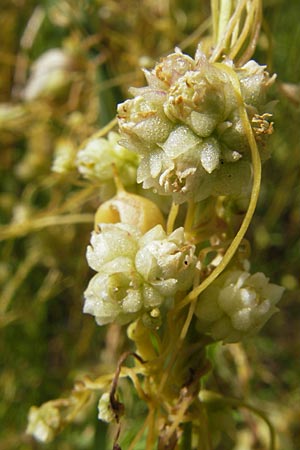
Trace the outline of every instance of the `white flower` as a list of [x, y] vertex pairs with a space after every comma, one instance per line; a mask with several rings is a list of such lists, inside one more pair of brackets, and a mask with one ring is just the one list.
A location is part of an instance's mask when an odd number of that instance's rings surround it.
[[89, 266], [98, 272], [102, 270], [105, 264], [114, 260], [115, 258], [123, 256], [132, 259], [135, 255], [138, 248], [138, 244], [137, 240], [141, 235], [140, 231], [133, 226], [121, 223], [113, 224], [107, 224], [99, 224], [100, 233], [93, 232], [91, 238], [91, 244], [87, 249], [87, 258]]
[[64, 51], [58, 48], [54, 48], [47, 51], [40, 56], [33, 64], [30, 77], [23, 93], [25, 100], [30, 101], [45, 96], [56, 94], [71, 81], [70, 74], [72, 66], [72, 58]]
[[110, 394], [108, 393], [104, 393], [101, 397], [98, 403], [98, 419], [108, 423], [112, 422], [115, 420], [115, 416], [111, 408], [110, 401]]
[[144, 317], [147, 323], [147, 317], [160, 319], [160, 315], [157, 309], [166, 305], [178, 291], [187, 289], [192, 285], [197, 259], [194, 253], [196, 248], [186, 241], [183, 228], [179, 228], [168, 236], [160, 224], [156, 226], [143, 235], [138, 229], [132, 226], [119, 223], [115, 224], [100, 224], [100, 233], [93, 233], [87, 252], [87, 257], [89, 265], [98, 272], [91, 280], [85, 292], [84, 312], [94, 315], [98, 324], [101, 325], [115, 321], [121, 324], [125, 324], [139, 317]]
[[[251, 184], [251, 168], [245, 169], [246, 165], [251, 166], [251, 153], [247, 136], [240, 115], [238, 99], [229, 74], [230, 70], [237, 74], [245, 107], [250, 118], [264, 113], [265, 91], [273, 81], [263, 67], [252, 61], [240, 68], [235, 68], [231, 60], [218, 65], [210, 63], [199, 47], [194, 60], [179, 50], [163, 59], [151, 72], [145, 71], [147, 86], [131, 90], [134, 98], [126, 101], [118, 106], [118, 118], [122, 144], [140, 155], [141, 159], [137, 175], [137, 181], [142, 183], [145, 189], [151, 188], [159, 194], [171, 195], [176, 204], [192, 199], [199, 202], [211, 195], [242, 195], [248, 192]], [[272, 128], [270, 125], [266, 134], [270, 134]], [[258, 146], [262, 141], [257, 138]], [[264, 116], [268, 125], [268, 116]], [[238, 188], [243, 185], [243, 192]]]
[[163, 230], [161, 226], [157, 225], [140, 239], [139, 243], [142, 248], [136, 253], [135, 264], [140, 274], [150, 283], [167, 294], [172, 294], [179, 290], [184, 290], [190, 287], [192, 283], [194, 275], [194, 271], [197, 259], [194, 254], [195, 248], [193, 245], [187, 244], [184, 235], [184, 228], [177, 229], [168, 236]]
[[61, 423], [61, 419], [60, 414], [58, 409], [49, 402], [39, 407], [32, 406], [30, 409], [28, 419], [28, 425], [26, 431], [26, 433], [33, 435], [36, 439], [42, 442], [47, 443], [52, 441], [56, 434], [59, 428]]
[[58, 173], [66, 173], [71, 171], [75, 169], [75, 150], [73, 142], [69, 139], [63, 138], [59, 139], [56, 145], [54, 158], [52, 166], [52, 171]]
[[222, 340], [225, 342], [236, 342], [240, 340], [245, 336], [255, 334], [277, 310], [276, 305], [280, 299], [284, 290], [283, 287], [270, 283], [268, 279], [263, 273], [258, 273], [251, 275], [250, 273], [237, 270], [226, 271], [201, 294], [199, 298], [196, 310], [196, 314], [198, 318], [198, 330], [208, 333], [216, 340]]
[[120, 137], [118, 133], [110, 132], [107, 139], [103, 138], [94, 139], [90, 140], [84, 148], [79, 151], [76, 160], [76, 165], [80, 173], [86, 178], [93, 180], [97, 180], [101, 182], [108, 182], [114, 179], [114, 166], [124, 186], [135, 184], [136, 180], [136, 169], [138, 162], [138, 157], [127, 149], [118, 144]]

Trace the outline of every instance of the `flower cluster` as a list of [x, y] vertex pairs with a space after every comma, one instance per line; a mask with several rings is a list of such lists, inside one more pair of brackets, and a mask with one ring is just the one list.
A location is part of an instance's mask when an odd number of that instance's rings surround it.
[[70, 139], [62, 138], [57, 141], [55, 148], [55, 152], [52, 167], [52, 171], [61, 174], [70, 172], [76, 168], [74, 163], [76, 151], [75, 152], [75, 147], [73, 143]]
[[143, 235], [136, 227], [126, 224], [118, 223], [116, 224], [100, 224], [100, 233], [92, 233], [91, 244], [87, 250], [87, 259], [91, 268], [98, 272], [91, 280], [85, 292], [84, 312], [94, 315], [98, 324], [101, 325], [115, 321], [123, 325], [141, 316], [147, 324], [160, 316], [159, 308], [171, 302], [176, 292], [186, 290], [192, 286], [197, 259], [194, 254], [195, 248], [186, 241], [183, 228], [178, 228], [168, 236], [160, 224], [156, 226]]
[[144, 71], [149, 86], [130, 89], [135, 98], [126, 101], [118, 106], [118, 117], [123, 146], [142, 156], [137, 175], [138, 182], [142, 182], [144, 188], [154, 188], [158, 193], [171, 195], [176, 203], [181, 203], [191, 198], [199, 201], [211, 195], [223, 195], [244, 194], [248, 193], [251, 176], [251, 159], [249, 145], [239, 111], [239, 93], [235, 90], [231, 75], [238, 78], [243, 101], [250, 119], [254, 118], [258, 119], [265, 110], [265, 95], [267, 88], [273, 81], [265, 70], [265, 66], [259, 66], [255, 61], [250, 61], [241, 68], [235, 68], [232, 61], [226, 60], [221, 64], [210, 63], [199, 47], [194, 60], [179, 50], [163, 59], [151, 72]]
[[61, 417], [58, 408], [54, 406], [51, 402], [43, 404], [40, 408], [34, 406], [30, 408], [28, 420], [28, 424], [26, 432], [34, 436], [38, 440], [45, 443], [52, 441], [57, 432], [61, 425]]
[[72, 72], [74, 63], [71, 55], [67, 52], [57, 48], [47, 51], [38, 58], [32, 66], [31, 74], [23, 93], [24, 98], [26, 101], [30, 101], [38, 99], [41, 97], [55, 96], [70, 83], [70, 76]]
[[89, 141], [85, 147], [78, 152], [76, 161], [76, 165], [80, 173], [86, 178], [93, 180], [97, 180], [103, 183], [112, 182], [114, 175], [113, 170], [115, 168], [124, 186], [132, 185], [136, 183], [136, 170], [138, 163], [138, 157], [134, 154], [117, 143], [121, 139], [117, 132], [110, 132], [107, 139], [103, 138], [93, 139]]
[[277, 310], [276, 305], [280, 299], [284, 290], [281, 286], [270, 283], [264, 274], [259, 272], [252, 275], [249, 272], [237, 270], [227, 270], [200, 295], [196, 311], [199, 331], [208, 333], [216, 340], [222, 340], [225, 342], [236, 342], [241, 340], [244, 336], [248, 336], [256, 333]]

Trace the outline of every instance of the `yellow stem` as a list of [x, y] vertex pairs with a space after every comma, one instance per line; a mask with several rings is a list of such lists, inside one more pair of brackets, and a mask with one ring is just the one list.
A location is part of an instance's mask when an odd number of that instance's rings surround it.
[[192, 200], [191, 199], [188, 203], [188, 207], [184, 225], [184, 228], [185, 232], [189, 232], [192, 230], [193, 226], [194, 219], [196, 206], [194, 201]]
[[80, 148], [84, 148], [87, 144], [89, 142], [95, 139], [98, 139], [104, 136], [110, 131], [117, 125], [117, 118], [113, 118], [108, 124], [103, 127], [98, 131], [91, 136], [88, 137], [80, 146]]
[[149, 413], [149, 417], [148, 432], [146, 444], [146, 449], [144, 450], [153, 450], [155, 443], [155, 430], [155, 411], [154, 409], [150, 409]]
[[94, 215], [90, 214], [66, 214], [68, 215], [48, 216], [42, 217], [35, 219], [27, 220], [23, 222], [4, 226], [0, 228], [0, 241], [12, 238], [17, 238], [25, 235], [37, 230], [52, 226], [63, 225], [75, 224], [80, 223], [93, 223], [94, 219]]
[[218, 39], [218, 33], [219, 13], [219, 0], [211, 0], [211, 11], [212, 15], [213, 35], [213, 45], [217, 45]]
[[244, 64], [250, 59], [254, 52], [256, 47], [257, 41], [259, 37], [261, 24], [262, 22], [262, 7], [261, 0], [256, 0], [257, 6], [256, 5], [256, 10], [255, 12], [256, 16], [254, 20], [254, 24], [251, 27], [251, 36], [249, 39], [249, 43], [247, 47], [243, 52], [243, 53], [240, 58], [236, 60], [236, 66], [240, 66]]
[[226, 28], [225, 35], [223, 35], [221, 40], [219, 40], [210, 59], [211, 62], [217, 61], [221, 56], [224, 49], [226, 49], [227, 44], [229, 40], [232, 36], [236, 27], [239, 23], [240, 18], [243, 10], [246, 5], [248, 0], [241, 0], [237, 6], [228, 23]]
[[224, 256], [221, 262], [215, 270], [198, 286], [189, 293], [175, 308], [176, 312], [191, 302], [196, 300], [200, 293], [204, 291], [222, 272], [226, 267], [234, 255], [239, 246], [242, 241], [249, 226], [255, 210], [259, 195], [261, 179], [261, 162], [255, 139], [252, 130], [244, 104], [242, 99], [238, 77], [234, 71], [230, 67], [220, 63], [215, 63], [216, 66], [220, 67], [229, 74], [236, 94], [239, 105], [239, 112], [248, 140], [251, 151], [253, 170], [253, 185], [250, 200], [246, 214], [240, 228]]
[[249, 35], [249, 31], [253, 30], [252, 29], [253, 23], [253, 19], [255, 15], [256, 11], [254, 7], [253, 6], [248, 13], [242, 30], [239, 34], [236, 40], [236, 41], [232, 47], [229, 52], [229, 57], [230, 59], [234, 59], [236, 57], [246, 40]]
[[262, 15], [262, 9], [260, 0], [254, 0], [251, 6], [250, 11], [248, 11], [243, 29], [236, 41], [232, 47], [229, 53], [229, 58], [233, 59], [236, 58], [242, 47], [245, 43], [249, 36], [249, 42], [248, 46], [244, 50], [242, 55], [236, 64], [240, 65], [248, 61], [252, 54], [256, 46], [257, 40], [259, 33], [261, 23]]
[[175, 221], [177, 217], [179, 209], [179, 205], [173, 202], [171, 206], [170, 211], [168, 216], [167, 225], [167, 234], [173, 233], [172, 232], [174, 228]]
[[151, 422], [152, 417], [151, 416], [151, 411], [150, 411], [144, 423], [139, 431], [136, 435], [135, 437], [128, 448], [128, 450], [134, 450], [134, 449], [136, 445], [141, 439], [147, 427], [149, 422]]
[[232, 12], [233, 3], [232, 0], [220, 0], [220, 10], [218, 26], [218, 30], [217, 41], [219, 42], [223, 40], [225, 35], [227, 26]]

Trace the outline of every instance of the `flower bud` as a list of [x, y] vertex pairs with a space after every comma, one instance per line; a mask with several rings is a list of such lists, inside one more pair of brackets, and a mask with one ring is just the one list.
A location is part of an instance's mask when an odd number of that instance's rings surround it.
[[120, 222], [135, 226], [143, 233], [147, 231], [158, 224], [165, 226], [165, 222], [162, 213], [154, 202], [144, 197], [123, 191], [119, 191], [116, 196], [100, 205], [95, 215], [95, 228], [96, 232], [99, 223], [116, 223]]

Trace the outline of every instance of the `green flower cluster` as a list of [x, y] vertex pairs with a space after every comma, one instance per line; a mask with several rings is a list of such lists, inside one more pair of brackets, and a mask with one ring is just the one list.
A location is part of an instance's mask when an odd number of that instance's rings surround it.
[[28, 422], [26, 433], [33, 435], [35, 438], [41, 442], [47, 443], [52, 441], [61, 425], [61, 417], [58, 409], [50, 402], [48, 402], [39, 407], [32, 406], [29, 411]]
[[110, 132], [107, 138], [100, 138], [90, 140], [85, 147], [78, 152], [76, 160], [76, 166], [81, 174], [86, 178], [104, 183], [112, 182], [114, 175], [114, 168], [115, 168], [124, 186], [134, 185], [136, 182], [136, 171], [139, 157], [117, 143], [121, 139], [117, 132]]
[[23, 93], [23, 96], [26, 101], [31, 101], [46, 97], [51, 97], [58, 94], [70, 83], [71, 79], [72, 71], [74, 71], [74, 62], [71, 55], [67, 52], [58, 48], [54, 48], [47, 51], [38, 58], [33, 65], [31, 70], [31, 74]]
[[98, 272], [91, 280], [84, 294], [85, 298], [84, 312], [94, 315], [98, 324], [101, 325], [115, 321], [121, 324], [125, 324], [142, 316], [145, 323], [159, 322], [159, 307], [171, 305], [176, 292], [191, 288], [193, 281], [197, 259], [194, 253], [195, 247], [186, 242], [183, 228], [178, 228], [168, 236], [160, 224], [156, 226], [143, 235], [136, 227], [127, 224], [117, 223], [115, 224], [99, 224], [100, 233], [92, 233], [91, 244], [87, 250], [87, 259], [91, 268]]
[[216, 340], [222, 340], [225, 342], [238, 342], [245, 336], [253, 335], [258, 332], [267, 321], [277, 310], [276, 305], [279, 301], [282, 295], [284, 288], [278, 285], [270, 283], [267, 277], [262, 273], [256, 273], [252, 275], [248, 272], [239, 270], [227, 270], [200, 295], [195, 314], [198, 318], [198, 330], [209, 334]]
[[[260, 66], [252, 60], [240, 68], [235, 68], [231, 60], [225, 60], [223, 64], [210, 63], [199, 46], [194, 60], [179, 50], [163, 59], [151, 72], [144, 70], [148, 86], [130, 89], [135, 98], [126, 101], [118, 106], [118, 116], [122, 145], [140, 155], [141, 159], [137, 175], [138, 182], [142, 182], [144, 188], [152, 188], [160, 194], [169, 194], [177, 204], [192, 199], [199, 201], [211, 195], [235, 195], [248, 193], [251, 179], [251, 154], [248, 141], [239, 112], [239, 94], [235, 91], [230, 73], [238, 78], [243, 101], [250, 120], [254, 118], [257, 123], [263, 120], [264, 128], [261, 133], [268, 134], [265, 126], [270, 115], [265, 114], [265, 96], [267, 88], [273, 81], [265, 70], [265, 66]], [[254, 129], [258, 135], [261, 131], [259, 126]]]

